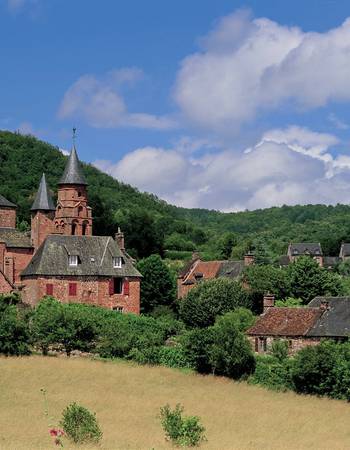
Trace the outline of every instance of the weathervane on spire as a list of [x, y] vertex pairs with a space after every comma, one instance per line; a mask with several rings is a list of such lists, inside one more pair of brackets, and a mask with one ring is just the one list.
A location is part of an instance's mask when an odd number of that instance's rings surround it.
[[76, 138], [76, 127], [73, 127], [72, 132], [73, 130], [72, 138], [73, 142], [73, 146], [75, 146]]

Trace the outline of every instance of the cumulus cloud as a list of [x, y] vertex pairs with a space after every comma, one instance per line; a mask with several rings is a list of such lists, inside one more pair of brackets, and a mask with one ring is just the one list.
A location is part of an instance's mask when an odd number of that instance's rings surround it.
[[252, 19], [247, 11], [239, 11], [220, 20], [209, 34], [200, 40], [201, 50], [183, 59], [174, 87], [174, 97], [184, 116], [193, 123], [208, 130], [220, 131], [225, 130], [238, 130], [241, 125], [250, 121], [263, 112], [272, 111], [286, 105], [300, 109], [310, 109], [323, 106], [332, 101], [348, 101], [350, 97], [348, 82], [350, 75], [350, 19], [346, 20], [341, 26], [323, 33], [303, 32], [300, 28], [284, 26], [265, 18]]
[[92, 126], [98, 128], [115, 128], [125, 126], [163, 130], [175, 127], [175, 121], [169, 117], [164, 116], [160, 116], [144, 113], [133, 113], [129, 112], [120, 91], [121, 86], [127, 83], [132, 84], [139, 80], [142, 76], [142, 71], [134, 68], [122, 68], [124, 69], [110, 71], [101, 77], [93, 75], [83, 75], [69, 87], [64, 96], [58, 111], [58, 117], [62, 119], [73, 117], [81, 117]]
[[254, 209], [286, 204], [324, 203], [331, 204], [339, 202], [347, 202], [350, 185], [350, 158], [346, 155], [332, 156], [331, 147], [338, 142], [337, 138], [329, 134], [315, 132], [303, 127], [292, 126], [285, 129], [277, 129], [266, 132], [258, 142], [248, 151], [239, 152], [235, 149], [223, 149], [213, 152], [208, 150], [198, 153], [185, 153], [182, 147], [169, 149], [150, 147], [139, 148], [129, 153], [114, 165], [111, 161], [96, 161], [95, 165], [120, 180], [136, 186], [142, 190], [154, 193], [171, 203], [186, 207], [202, 207], [227, 211], [235, 211], [245, 209]]

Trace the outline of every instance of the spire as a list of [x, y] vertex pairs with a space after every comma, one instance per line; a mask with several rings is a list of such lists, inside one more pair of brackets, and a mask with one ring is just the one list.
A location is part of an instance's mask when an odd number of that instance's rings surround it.
[[55, 209], [52, 199], [48, 191], [45, 174], [43, 173], [37, 193], [35, 199], [31, 208], [31, 211], [43, 210], [46, 211], [54, 211]]
[[66, 166], [63, 174], [59, 182], [59, 184], [87, 185], [85, 177], [82, 171], [81, 165], [76, 151], [74, 143]]

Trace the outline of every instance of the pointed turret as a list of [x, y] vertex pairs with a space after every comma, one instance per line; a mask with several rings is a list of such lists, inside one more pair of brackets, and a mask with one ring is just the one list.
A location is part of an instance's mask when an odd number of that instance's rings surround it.
[[58, 184], [61, 185], [73, 184], [74, 185], [87, 185], [87, 183], [81, 167], [81, 166], [74, 144], [70, 154], [70, 155], [63, 174]]
[[35, 199], [31, 208], [31, 211], [39, 211], [37, 210], [46, 211], [55, 211], [55, 207], [52, 199], [51, 196], [48, 191], [46, 180], [45, 173], [43, 173], [37, 193]]

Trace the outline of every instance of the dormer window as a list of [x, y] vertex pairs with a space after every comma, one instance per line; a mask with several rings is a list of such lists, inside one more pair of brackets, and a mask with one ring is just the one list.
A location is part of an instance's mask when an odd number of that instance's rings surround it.
[[293, 251], [293, 255], [297, 255], [298, 253], [298, 252], [295, 248]]
[[69, 262], [69, 266], [73, 266], [73, 267], [78, 265], [78, 256], [76, 255], [69, 255], [68, 262]]
[[121, 268], [122, 266], [122, 258], [120, 257], [113, 257], [113, 268]]

